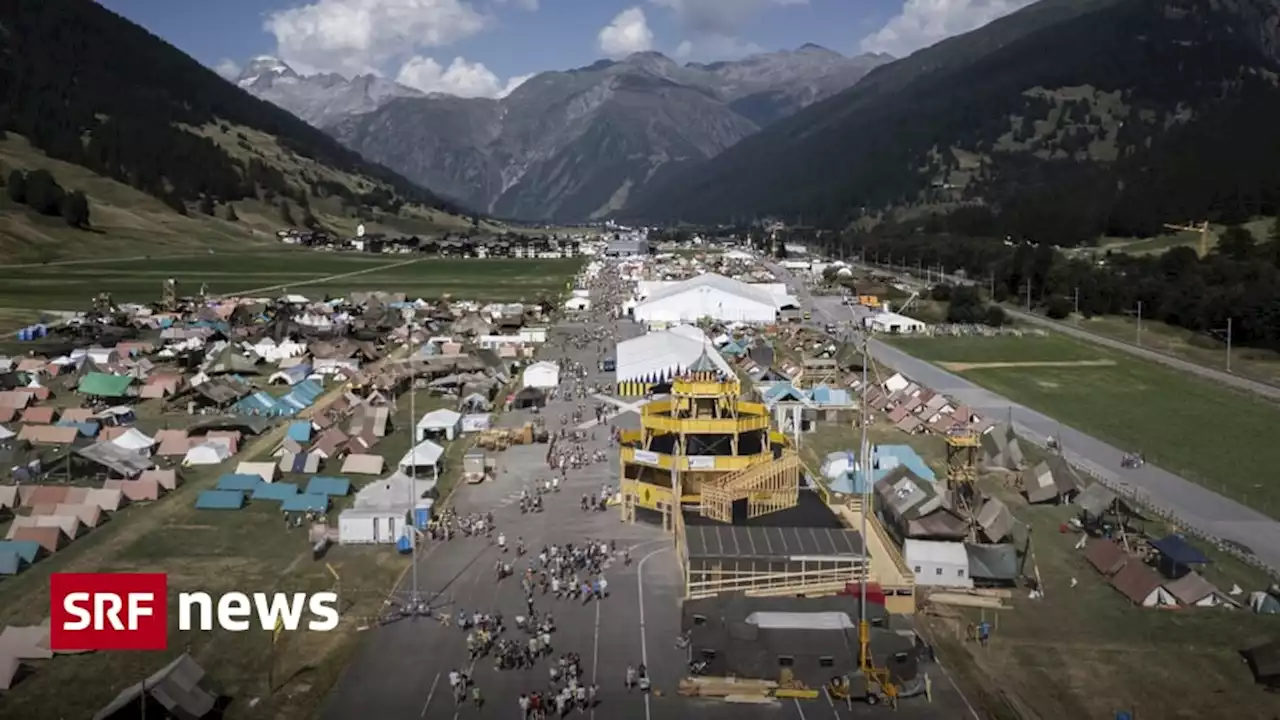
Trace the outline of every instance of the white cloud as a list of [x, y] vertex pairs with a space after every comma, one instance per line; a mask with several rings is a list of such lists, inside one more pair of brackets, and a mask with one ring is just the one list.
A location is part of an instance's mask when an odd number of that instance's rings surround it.
[[684, 61], [705, 62], [720, 60], [736, 60], [747, 56], [764, 52], [763, 48], [754, 43], [732, 36], [709, 34], [691, 40], [687, 39], [681, 42], [674, 52], [674, 58]]
[[442, 47], [481, 32], [489, 24], [489, 18], [475, 9], [468, 0], [317, 0], [310, 4], [270, 13], [264, 23], [264, 29], [276, 38], [278, 55], [300, 72], [331, 71], [349, 74], [377, 71], [391, 60], [405, 57], [424, 47]]
[[505, 83], [482, 63], [469, 61], [457, 56], [446, 68], [430, 57], [414, 56], [401, 67], [395, 80], [399, 83], [428, 93], [438, 92], [464, 97], [475, 97], [494, 98], [504, 97], [533, 75], [513, 77]]
[[685, 31], [698, 35], [729, 37], [737, 34], [754, 16], [771, 7], [808, 4], [808, 0], [649, 0], [652, 4], [673, 10]]
[[535, 72], [510, 78], [500, 92], [497, 97], [503, 98], [509, 95], [519, 87], [534, 76]]
[[213, 69], [221, 76], [225, 79], [232, 80], [238, 77], [241, 71], [240, 66], [232, 60], [225, 58], [217, 63]]
[[633, 7], [620, 12], [610, 24], [604, 27], [598, 34], [598, 42], [600, 50], [609, 57], [624, 57], [633, 53], [652, 50], [654, 36], [648, 25], [646, 15], [640, 7]]
[[901, 12], [892, 18], [879, 30], [863, 39], [860, 44], [864, 52], [887, 52], [897, 57], [904, 57], [917, 50], [934, 44], [946, 38], [973, 30], [1009, 13], [1031, 4], [1034, 0], [905, 0]]

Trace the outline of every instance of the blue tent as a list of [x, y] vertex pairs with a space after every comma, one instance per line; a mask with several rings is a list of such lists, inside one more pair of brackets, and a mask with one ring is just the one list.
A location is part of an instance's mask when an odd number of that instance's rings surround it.
[[331, 496], [346, 496], [350, 491], [351, 484], [349, 479], [338, 477], [315, 476], [310, 479], [305, 490], [305, 494]]
[[65, 420], [60, 420], [57, 425], [63, 427], [75, 427], [79, 436], [88, 438], [92, 438], [96, 437], [100, 430], [100, 426], [98, 422], [88, 421], [80, 422]]
[[280, 482], [276, 483], [266, 483], [264, 482], [255, 487], [251, 495], [251, 500], [261, 500], [278, 501], [282, 502], [297, 495], [299, 491], [296, 484]]
[[288, 437], [300, 443], [304, 444], [310, 442], [312, 433], [312, 426], [311, 421], [296, 421], [289, 424], [287, 432]]
[[329, 504], [329, 497], [325, 495], [320, 495], [304, 493], [289, 498], [283, 501], [282, 506], [282, 510], [289, 512], [324, 512], [328, 510]]
[[263, 483], [262, 477], [258, 475], [242, 474], [227, 474], [220, 477], [215, 488], [220, 491], [228, 491], [251, 492], [255, 490], [258, 485]]
[[199, 509], [214, 510], [237, 510], [243, 508], [245, 501], [245, 493], [238, 491], [206, 490], [201, 492], [196, 501], [195, 507]]
[[19, 571], [22, 564], [21, 559], [17, 553], [13, 551], [0, 551], [0, 576], [9, 576], [16, 575]]
[[35, 541], [19, 540], [0, 540], [0, 552], [15, 552], [23, 562], [30, 564], [34, 563], [40, 554], [41, 548], [40, 544]]
[[1150, 544], [1162, 555], [1159, 565], [1166, 574], [1175, 577], [1185, 574], [1185, 569], [1193, 565], [1201, 565], [1211, 563], [1210, 559], [1201, 551], [1186, 541], [1181, 535], [1171, 534], [1163, 538], [1154, 541]]

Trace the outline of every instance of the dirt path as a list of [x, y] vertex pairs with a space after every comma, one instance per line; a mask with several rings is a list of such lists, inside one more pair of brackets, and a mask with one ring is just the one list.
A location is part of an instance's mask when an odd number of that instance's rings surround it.
[[371, 273], [395, 269], [424, 261], [427, 258], [418, 258], [395, 263], [366, 268], [350, 272], [315, 278], [294, 282], [283, 283], [275, 285], [236, 291], [215, 296], [216, 299], [254, 294], [274, 291], [292, 287], [304, 287], [331, 281], [349, 278]]
[[953, 372], [962, 372], [974, 370], [994, 369], [1031, 368], [1043, 367], [1047, 368], [1108, 367], [1116, 365], [1115, 361], [1100, 359], [1098, 360], [1059, 361], [994, 362], [978, 362], [974, 363], [956, 362], [940, 362], [934, 363], [944, 369]]

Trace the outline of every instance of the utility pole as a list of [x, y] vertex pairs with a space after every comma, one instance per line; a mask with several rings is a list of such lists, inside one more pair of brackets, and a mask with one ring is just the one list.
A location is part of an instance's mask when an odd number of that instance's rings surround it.
[[1137, 301], [1137, 307], [1136, 344], [1141, 346], [1142, 336], [1142, 309], [1143, 305], [1142, 301]]
[[1232, 317], [1227, 317], [1226, 338], [1226, 372], [1231, 374], [1232, 344], [1232, 332], [1233, 326]]
[[1212, 329], [1208, 332], [1213, 336], [1225, 339], [1226, 345], [1226, 372], [1231, 373], [1231, 369], [1233, 342], [1233, 322], [1232, 318], [1228, 317], [1225, 329]]
[[989, 275], [989, 300], [994, 301], [994, 288], [995, 282], [994, 274]]
[[1077, 285], [1074, 290], [1074, 313], [1078, 316], [1080, 311], [1079, 306], [1079, 288]]
[[1031, 295], [1032, 289], [1032, 285], [1031, 280], [1032, 279], [1028, 278], [1026, 286], [1026, 308], [1027, 312], [1031, 312], [1032, 306]]
[[418, 542], [416, 522], [417, 518], [416, 507], [418, 499], [416, 451], [418, 443], [416, 429], [418, 421], [416, 414], [416, 393], [417, 389], [415, 340], [416, 322], [411, 322], [409, 334], [410, 355], [409, 359], [410, 377], [410, 416], [408, 430], [411, 434], [411, 453], [409, 503], [409, 535], [411, 550], [411, 595], [410, 599], [411, 613], [416, 616], [420, 610], [420, 601], [418, 581]]

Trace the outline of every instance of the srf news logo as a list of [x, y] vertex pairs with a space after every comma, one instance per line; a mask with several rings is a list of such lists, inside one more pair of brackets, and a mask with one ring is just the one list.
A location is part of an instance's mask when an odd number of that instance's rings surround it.
[[[51, 575], [51, 649], [57, 651], [110, 650], [166, 650], [168, 642], [167, 576], [162, 573], [56, 573]], [[337, 593], [227, 593], [215, 598], [204, 592], [183, 592], [178, 595], [178, 630], [212, 631], [215, 627], [232, 632], [243, 632], [256, 628], [268, 631], [293, 631], [302, 626], [304, 614], [309, 615], [305, 628], [314, 631], [332, 631], [340, 624]]]

